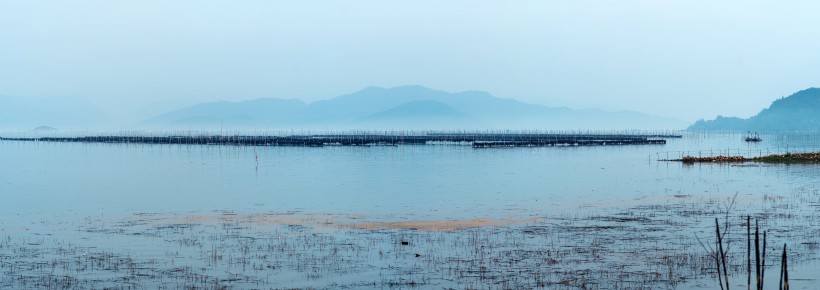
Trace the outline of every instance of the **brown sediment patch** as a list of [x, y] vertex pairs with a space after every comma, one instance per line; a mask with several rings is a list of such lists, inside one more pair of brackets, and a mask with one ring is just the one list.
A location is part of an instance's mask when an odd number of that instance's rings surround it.
[[538, 218], [511, 220], [497, 220], [490, 218], [474, 218], [476, 219], [458, 220], [439, 220], [417, 221], [385, 222], [364, 222], [358, 223], [340, 224], [340, 226], [366, 230], [387, 230], [406, 229], [430, 231], [452, 231], [472, 228], [493, 227], [504, 226], [521, 223], [532, 223], [542, 221]]

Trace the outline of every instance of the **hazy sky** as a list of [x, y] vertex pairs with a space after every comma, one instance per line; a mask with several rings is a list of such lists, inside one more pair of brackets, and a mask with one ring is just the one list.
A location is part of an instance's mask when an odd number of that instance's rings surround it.
[[820, 83], [820, 1], [691, 0], [439, 1], [339, 1], [331, 0], [311, 1], [101, 0], [77, 1], [0, 0], [0, 94], [24, 97], [71, 96], [86, 97], [106, 110], [129, 113], [202, 101], [251, 99], [264, 97], [295, 98], [312, 101], [355, 91], [367, 86], [390, 86], [417, 84], [448, 91], [485, 90], [497, 96], [542, 104], [634, 110], [689, 120], [725, 115], [751, 116], [776, 98]]

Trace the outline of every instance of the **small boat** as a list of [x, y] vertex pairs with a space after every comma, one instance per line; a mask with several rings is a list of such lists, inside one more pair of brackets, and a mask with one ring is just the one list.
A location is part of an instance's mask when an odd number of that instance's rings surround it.
[[748, 142], [758, 142], [762, 141], [757, 132], [753, 133], [755, 134], [753, 136], [749, 131], [748, 134], [745, 138], [745, 141]]

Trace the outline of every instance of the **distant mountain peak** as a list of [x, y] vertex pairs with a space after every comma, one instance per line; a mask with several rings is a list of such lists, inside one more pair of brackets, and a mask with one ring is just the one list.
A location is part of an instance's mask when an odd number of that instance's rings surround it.
[[48, 126], [39, 126], [35, 128], [32, 130], [39, 133], [48, 132], [57, 132], [58, 130], [58, 129]]
[[749, 131], [820, 131], [820, 88], [813, 87], [799, 91], [791, 95], [773, 101], [771, 105], [750, 118], [744, 119], [733, 117], [718, 116], [713, 120], [700, 120], [688, 128], [688, 130], [726, 130]]
[[423, 95], [428, 95], [432, 96], [454, 94], [482, 94], [491, 96], [488, 92], [477, 90], [470, 90], [452, 93], [427, 87], [422, 85], [403, 85], [399, 86], [388, 87], [374, 86], [369, 86], [363, 89], [348, 95], [367, 94], [386, 94], [393, 95], [400, 94]]
[[820, 88], [811, 87], [797, 92], [789, 96], [780, 98], [776, 100], [772, 103], [771, 107], [775, 107], [779, 106], [792, 104], [803, 105], [808, 102], [816, 102], [820, 101]]

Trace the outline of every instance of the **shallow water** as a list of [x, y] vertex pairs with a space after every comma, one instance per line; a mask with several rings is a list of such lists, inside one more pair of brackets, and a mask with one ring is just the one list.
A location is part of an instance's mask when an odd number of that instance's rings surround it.
[[[818, 285], [810, 269], [817, 269], [818, 205], [820, 201], [820, 166], [752, 164], [740, 165], [684, 164], [656, 161], [670, 155], [718, 154], [749, 155], [820, 148], [820, 136], [795, 134], [763, 135], [763, 143], [745, 143], [739, 134], [686, 134], [682, 139], [668, 139], [667, 145], [474, 149], [468, 146], [424, 145], [319, 148], [0, 142], [0, 227], [7, 240], [0, 249], [6, 286], [12, 273], [29, 272], [31, 277], [52, 275], [10, 266], [47, 261], [70, 261], [99, 254], [106, 260], [127, 256], [134, 264], [154, 269], [151, 274], [100, 269], [87, 271], [64, 266], [65, 276], [79, 276], [64, 288], [129, 284], [137, 287], [223, 284], [238, 287], [405, 287], [422, 286], [495, 288], [536, 286], [576, 288], [581, 282], [566, 282], [566, 277], [584, 277], [585, 287], [661, 285], [671, 288], [715, 288], [708, 269], [684, 270], [670, 266], [668, 271], [689, 277], [685, 280], [654, 277], [656, 257], [634, 254], [639, 251], [691, 257], [706, 256], [693, 235], [710, 238], [709, 220], [723, 216], [724, 202], [738, 194], [730, 215], [736, 229], [746, 214], [759, 218], [763, 227], [772, 230], [773, 244], [795, 243], [794, 274], [794, 285]], [[420, 228], [418, 222], [448, 221], [483, 220], [491, 223], [444, 229]], [[596, 276], [576, 271], [624, 266], [618, 274]], [[281, 245], [280, 240], [266, 240], [276, 233], [307, 245], [301, 248]], [[609, 254], [560, 251], [576, 240], [576, 248], [597, 249]], [[208, 252], [217, 250], [244, 262], [219, 257], [207, 262]], [[264, 247], [291, 251], [290, 256], [278, 258]], [[311, 266], [290, 265], [291, 260], [324, 261]], [[533, 277], [505, 276], [495, 271], [517, 271]], [[491, 248], [460, 252], [467, 245]], [[238, 268], [271, 265], [278, 270]], [[392, 228], [404, 221], [415, 226]], [[200, 284], [190, 275], [207, 277]], [[400, 239], [411, 239], [411, 245], [401, 245]], [[420, 263], [415, 254], [430, 258]], [[742, 240], [738, 229], [733, 239]], [[739, 256], [746, 250], [732, 249]], [[647, 241], [628, 242], [638, 237]], [[74, 251], [56, 250], [73, 247]]]

